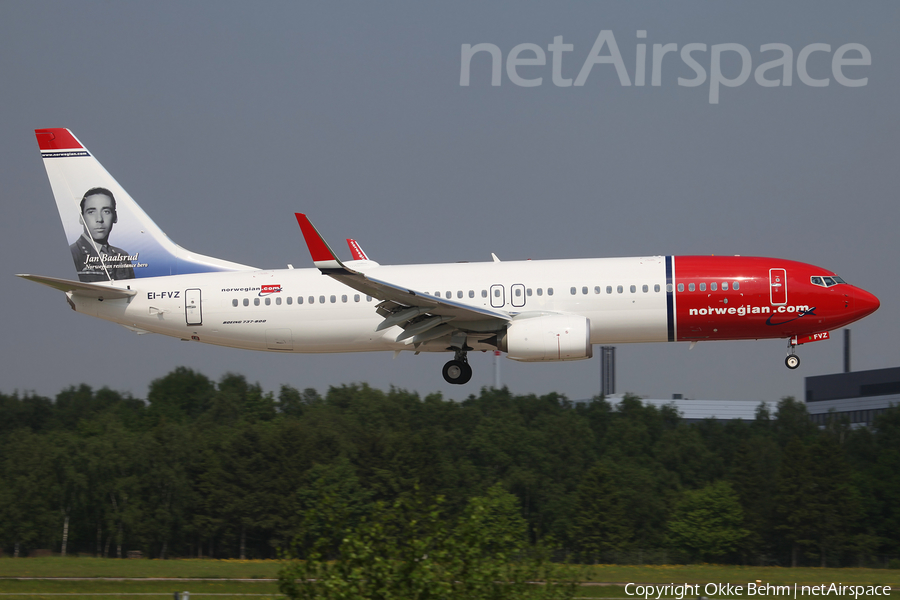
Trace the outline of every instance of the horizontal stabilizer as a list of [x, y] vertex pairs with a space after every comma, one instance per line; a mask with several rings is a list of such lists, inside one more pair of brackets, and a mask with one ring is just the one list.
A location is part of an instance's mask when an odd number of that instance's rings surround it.
[[18, 277], [39, 283], [48, 286], [66, 293], [72, 293], [81, 296], [102, 299], [120, 299], [134, 296], [137, 292], [133, 290], [119, 288], [106, 285], [72, 281], [58, 278], [27, 274], [17, 274]]

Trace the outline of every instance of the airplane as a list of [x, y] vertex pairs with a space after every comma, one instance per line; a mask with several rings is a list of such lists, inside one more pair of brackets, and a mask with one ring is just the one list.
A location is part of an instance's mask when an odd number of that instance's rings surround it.
[[873, 294], [847, 283], [830, 270], [799, 262], [774, 258], [733, 256], [660, 256], [502, 261], [493, 254], [490, 262], [382, 266], [369, 258], [355, 240], [347, 239], [352, 259], [342, 261], [304, 213], [295, 214], [315, 268], [260, 269], [191, 252], [173, 243], [68, 129], [36, 129], [35, 133], [78, 275], [78, 281], [28, 274], [18, 276], [63, 291], [72, 310], [120, 324], [139, 335], [150, 332], [203, 343], [270, 352], [315, 353], [374, 351], [453, 352], [441, 372], [448, 384], [466, 384], [473, 375], [466, 354], [473, 351], [503, 351], [509, 359], [526, 362], [591, 359], [595, 344], [732, 340], [779, 338], [787, 340], [786, 367], [796, 370], [800, 362], [796, 346], [829, 338], [829, 332], [873, 313], [881, 304]]

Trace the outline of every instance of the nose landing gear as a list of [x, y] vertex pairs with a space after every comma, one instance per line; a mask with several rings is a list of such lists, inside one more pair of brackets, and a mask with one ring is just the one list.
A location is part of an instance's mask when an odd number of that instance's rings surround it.
[[798, 368], [800, 364], [800, 358], [795, 353], [796, 344], [793, 341], [797, 338], [792, 338], [789, 342], [789, 353], [785, 359], [785, 364], [787, 368], [793, 370]]
[[442, 370], [442, 374], [446, 382], [457, 385], [461, 385], [466, 383], [471, 379], [473, 372], [471, 367], [467, 361], [467, 352], [464, 350], [456, 350], [454, 360], [448, 361], [444, 366]]

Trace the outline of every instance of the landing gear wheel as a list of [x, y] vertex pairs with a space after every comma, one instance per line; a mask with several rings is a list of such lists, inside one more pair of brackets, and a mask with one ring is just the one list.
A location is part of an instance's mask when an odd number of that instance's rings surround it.
[[792, 370], [798, 368], [800, 364], [800, 358], [796, 355], [792, 354], [787, 356], [785, 360], [785, 364], [787, 368]]
[[467, 383], [471, 379], [473, 372], [470, 366], [465, 362], [457, 360], [451, 360], [444, 365], [442, 372], [445, 381], [451, 384], [460, 385]]

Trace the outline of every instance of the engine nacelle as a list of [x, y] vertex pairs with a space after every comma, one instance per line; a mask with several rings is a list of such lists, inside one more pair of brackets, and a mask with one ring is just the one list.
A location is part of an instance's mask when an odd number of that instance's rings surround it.
[[499, 344], [501, 350], [507, 352], [508, 358], [523, 362], [577, 360], [592, 358], [592, 346], [590, 340], [590, 321], [585, 317], [577, 315], [556, 315], [527, 316], [522, 315], [512, 320]]

